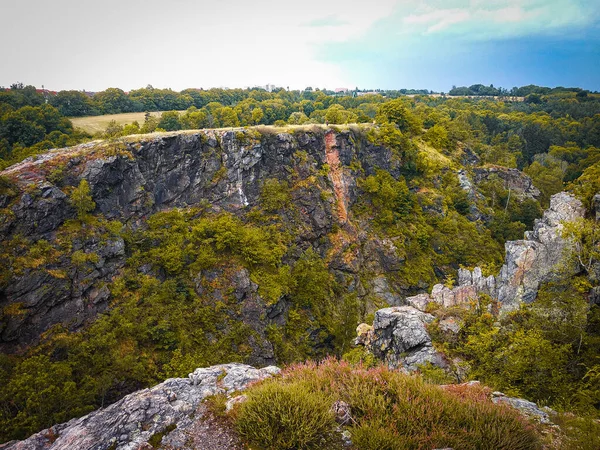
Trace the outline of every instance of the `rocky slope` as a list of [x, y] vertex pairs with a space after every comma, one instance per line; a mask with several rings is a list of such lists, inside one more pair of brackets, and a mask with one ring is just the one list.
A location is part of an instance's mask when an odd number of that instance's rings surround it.
[[[302, 249], [311, 246], [330, 259], [329, 265], [337, 280], [358, 296], [367, 307], [404, 304], [404, 298], [417, 289], [428, 289], [430, 285], [420, 280], [414, 285], [408, 285], [397, 278], [405, 257], [391, 239], [377, 236], [367, 223], [352, 218], [352, 208], [358, 199], [357, 178], [375, 174], [380, 168], [396, 179], [400, 177], [401, 162], [389, 148], [372, 144], [363, 131], [297, 128], [290, 133], [276, 133], [266, 130], [184, 132], [144, 137], [115, 142], [95, 143], [51, 152], [25, 161], [4, 171], [1, 175], [12, 183], [11, 188], [0, 190], [0, 241], [15, 260], [2, 274], [0, 284], [0, 351], [17, 353], [36, 341], [46, 331], [58, 323], [74, 331], [109, 307], [111, 299], [110, 283], [123, 267], [127, 258], [125, 242], [121, 235], [108, 233], [75, 238], [61, 235], [63, 228], [77, 215], [67, 193], [83, 179], [88, 181], [96, 207], [94, 214], [126, 224], [129, 229], [144, 227], [146, 218], [159, 211], [208, 204], [213, 211], [228, 211], [239, 214], [259, 204], [262, 186], [267, 179], [285, 180], [295, 176], [301, 181], [291, 195], [296, 211], [284, 212], [286, 222], [294, 224], [295, 244]], [[582, 215], [581, 206], [563, 196], [555, 198], [550, 211], [526, 240], [508, 243], [506, 267], [498, 278], [482, 280], [477, 269], [470, 275], [461, 270], [458, 289], [452, 293], [439, 286], [434, 287], [431, 295], [444, 297], [443, 303], [460, 302], [480, 291], [488, 292], [510, 306], [521, 300], [530, 301], [536, 285], [556, 261], [563, 245], [552, 231], [560, 221]], [[281, 315], [286, 309], [285, 301], [269, 305], [256, 293], [257, 287], [241, 269], [227, 276], [238, 300], [244, 303], [242, 319], [263, 337], [254, 344], [256, 356], [252, 363], [265, 364], [273, 362], [273, 352], [264, 335], [264, 316], [281, 324]], [[530, 180], [515, 170], [475, 169], [473, 184], [469, 181], [469, 190], [476, 190], [476, 181], [496, 174], [520, 196], [535, 197], [537, 193]], [[67, 251], [53, 258], [38, 258], [18, 264], [26, 249], [36, 243], [55, 243], [67, 241]], [[218, 270], [197, 274], [198, 295], [207, 293], [201, 286], [225, 275]], [[73, 262], [73, 253], [95, 256], [81, 270]], [[325, 238], [340, 229], [338, 243]], [[462, 169], [456, 177], [463, 182], [467, 174]], [[445, 215], [444, 208], [436, 209], [431, 214]], [[314, 177], [319, 169], [326, 177]], [[479, 196], [474, 193], [471, 207]]]
[[582, 203], [572, 195], [562, 192], [551, 197], [550, 205], [541, 219], [536, 220], [534, 229], [525, 233], [525, 239], [505, 242], [505, 262], [498, 275], [483, 276], [481, 268], [477, 267], [471, 271], [462, 268], [458, 270], [458, 285], [451, 289], [441, 284], [434, 285], [430, 295], [422, 294], [406, 298], [407, 303], [419, 309], [424, 309], [428, 302], [433, 301], [445, 307], [468, 303], [480, 294], [486, 294], [500, 302], [502, 312], [518, 308], [521, 302], [530, 303], [535, 299], [538, 288], [541, 283], [548, 281], [558, 272], [564, 275], [574, 275], [579, 268], [575, 265], [569, 266], [565, 258], [572, 247], [568, 240], [562, 236], [563, 223], [583, 218], [585, 213]]
[[[151, 388], [135, 392], [106, 408], [95, 411], [85, 416], [41, 431], [22, 441], [13, 441], [0, 445], [0, 450], [132, 450], [160, 448], [170, 450], [178, 449], [233, 450], [247, 448], [240, 440], [230, 424], [219, 421], [203, 401], [211, 396], [219, 394], [228, 396], [227, 408], [245, 400], [244, 395], [237, 395], [252, 383], [279, 374], [279, 369], [273, 366], [257, 369], [243, 364], [226, 364], [197, 369], [186, 378], [169, 379]], [[490, 399], [495, 403], [505, 404], [516, 409], [532, 421], [547, 425], [551, 424], [547, 408], [540, 409], [536, 404], [523, 399], [509, 397], [500, 392], [493, 392]], [[331, 405], [338, 423], [343, 426], [352, 420], [352, 412], [347, 403], [338, 400]], [[394, 316], [394, 310], [380, 313], [379, 320], [387, 320]], [[345, 446], [351, 447], [351, 442], [346, 437]], [[473, 381], [464, 386], [471, 386], [479, 382]]]
[[[469, 307], [469, 302], [476, 301], [480, 294], [485, 294], [499, 302], [501, 313], [517, 309], [522, 302], [530, 303], [535, 299], [540, 284], [549, 281], [558, 274], [570, 276], [577, 274], [578, 266], [567, 263], [569, 251], [573, 249], [573, 244], [561, 234], [564, 224], [584, 217], [585, 211], [580, 201], [568, 193], [562, 192], [552, 197], [550, 206], [544, 213], [543, 217], [535, 222], [534, 229], [525, 233], [525, 240], [506, 242], [506, 260], [498, 275], [483, 276], [481, 268], [477, 267], [472, 271], [459, 269], [458, 285], [452, 289], [440, 284], [434, 285], [430, 294], [421, 294], [405, 298], [407, 306], [385, 308], [376, 311], [373, 325], [360, 324], [356, 344], [365, 346], [367, 350], [390, 367], [414, 371], [420, 365], [428, 363], [443, 368], [449, 366], [444, 355], [435, 350], [426, 328], [436, 318], [426, 312], [430, 301], [444, 308], [459, 306]], [[442, 329], [457, 333], [460, 328], [460, 320], [449, 316], [438, 324]]]
[[278, 374], [280, 369], [273, 366], [257, 369], [243, 364], [226, 364], [197, 369], [186, 378], [169, 379], [154, 387], [133, 393], [106, 408], [95, 411], [85, 416], [44, 430], [23, 441], [0, 444], [0, 450], [133, 450], [154, 448], [149, 441], [164, 448], [177, 449], [199, 448], [230, 449], [236, 448], [235, 438], [214, 423], [200, 434], [197, 426], [210, 419], [201, 401], [215, 394], [231, 395], [244, 389], [251, 383]]

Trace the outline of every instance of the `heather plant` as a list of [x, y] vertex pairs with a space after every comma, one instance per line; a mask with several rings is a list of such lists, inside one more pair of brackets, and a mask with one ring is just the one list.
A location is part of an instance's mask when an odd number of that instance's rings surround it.
[[[234, 419], [241, 434], [253, 448], [265, 449], [278, 448], [335, 448], [335, 437], [342, 429], [335, 430], [328, 412], [335, 401], [340, 400], [350, 405], [352, 420], [344, 426], [350, 433], [354, 447], [362, 449], [426, 449], [450, 447], [469, 450], [487, 448], [512, 450], [541, 449], [540, 438], [534, 426], [509, 407], [495, 404], [490, 400], [488, 389], [477, 386], [451, 386], [447, 389], [427, 383], [419, 375], [407, 375], [379, 366], [370, 368], [329, 359], [319, 364], [309, 362], [288, 367], [281, 377], [267, 380], [248, 389], [249, 400], [236, 411]], [[311, 444], [300, 441], [307, 428]], [[317, 418], [319, 426], [310, 429]]]
[[331, 408], [332, 398], [319, 392], [312, 392], [304, 382], [300, 381], [286, 383], [265, 383], [252, 390], [248, 395], [248, 400], [242, 404], [236, 419], [236, 426], [239, 433], [254, 448], [267, 450], [284, 449], [304, 449], [341, 448], [339, 436], [335, 433], [336, 423]]

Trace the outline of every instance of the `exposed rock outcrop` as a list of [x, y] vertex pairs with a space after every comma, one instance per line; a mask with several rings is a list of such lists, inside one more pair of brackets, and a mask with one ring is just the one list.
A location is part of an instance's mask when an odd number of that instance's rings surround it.
[[[301, 180], [311, 177], [311, 181], [296, 188], [291, 195], [296, 210], [287, 218], [297, 226], [296, 242], [302, 248], [312, 245], [323, 254], [328, 249], [319, 247], [334, 226], [346, 226], [352, 203], [356, 200], [356, 182], [351, 163], [358, 160], [363, 174], [374, 174], [376, 169], [384, 169], [399, 177], [399, 162], [388, 149], [373, 145], [360, 132], [327, 130], [317, 127], [285, 133], [209, 130], [152, 135], [116, 142], [94, 143], [50, 152], [26, 160], [2, 172], [16, 187], [0, 197], [0, 241], [9, 246], [12, 239], [26, 239], [29, 244], [41, 241], [56, 242], [57, 234], [64, 222], [77, 216], [69, 201], [68, 192], [84, 178], [88, 181], [96, 208], [94, 212], [133, 228], [142, 227], [148, 215], [167, 209], [207, 204], [215, 211], [238, 212], [259, 204], [262, 184], [269, 178], [286, 180], [292, 172]], [[34, 343], [43, 332], [59, 323], [73, 330], [92, 320], [108, 307], [111, 296], [109, 284], [125, 263], [126, 253], [122, 238], [74, 242], [73, 250], [100, 256], [97, 263], [87, 265], [86, 271], [75, 271], [69, 255], [39, 267], [26, 267], [22, 272], [6, 270], [7, 277], [0, 280], [0, 352], [17, 352]], [[387, 242], [372, 240], [364, 251], [350, 258], [332, 255], [332, 268], [347, 285], [362, 290], [359, 294], [363, 298], [370, 294], [387, 302], [400, 303], [399, 289], [385, 275], [390, 267], [398, 264], [394, 254], [395, 248]], [[254, 317], [267, 315], [274, 318], [286, 305], [277, 305], [267, 312], [255, 292], [242, 295], [243, 310]], [[369, 271], [380, 278], [364, 291], [358, 276], [362, 264], [369, 265]], [[313, 175], [327, 162], [330, 167], [329, 175], [317, 178]], [[338, 249], [340, 255], [362, 238], [357, 236]], [[265, 352], [266, 360], [256, 359], [257, 364], [270, 362]], [[259, 354], [264, 343], [259, 342], [256, 349]], [[19, 314], [2, 314], [11, 309]]]
[[414, 371], [422, 364], [431, 363], [441, 367], [445, 366], [444, 357], [433, 348], [431, 339], [426, 329], [426, 325], [434, 320], [433, 316], [410, 306], [400, 306], [381, 309], [376, 312], [373, 326], [369, 327], [362, 324], [357, 328], [358, 337], [355, 343], [363, 345], [376, 357], [385, 362], [390, 368], [403, 368], [409, 371]]
[[[207, 368], [197, 369], [186, 378], [169, 379], [159, 385], [133, 393], [106, 408], [95, 411], [83, 417], [44, 430], [23, 441], [8, 443], [0, 446], [1, 450], [135, 450], [143, 448], [155, 448], [147, 444], [151, 439], [159, 441], [163, 448], [180, 449], [192, 449], [188, 443], [204, 420], [201, 405], [203, 399], [216, 394], [230, 395], [247, 387], [249, 383], [270, 377], [280, 372], [274, 365], [260, 369], [241, 364], [224, 364]], [[218, 428], [213, 428], [213, 433], [219, 433]], [[210, 434], [210, 430], [203, 430]]]
[[536, 403], [520, 398], [509, 397], [501, 392], [492, 392], [492, 401], [497, 404], [506, 404], [518, 410], [526, 417], [543, 424], [550, 424], [552, 423], [546, 410], [540, 409]]
[[510, 190], [512, 194], [518, 197], [535, 199], [540, 196], [540, 191], [534, 186], [531, 178], [517, 169], [498, 166], [491, 166], [493, 167], [475, 168], [473, 169], [474, 181], [477, 184], [495, 177], [501, 180], [504, 184], [505, 189]]
[[549, 281], [559, 272], [563, 275], [575, 274], [578, 269], [575, 265], [569, 266], [565, 258], [571, 246], [570, 242], [562, 236], [563, 222], [570, 222], [584, 217], [585, 211], [580, 201], [570, 194], [563, 192], [552, 196], [549, 209], [545, 211], [543, 217], [535, 221], [534, 230], [525, 232], [525, 239], [517, 241], [508, 241], [505, 245], [506, 253], [505, 262], [497, 276], [492, 275], [484, 277], [480, 268], [476, 267], [473, 271], [458, 269], [458, 286], [451, 289], [440, 284], [434, 286], [430, 295], [422, 294], [407, 298], [405, 302], [423, 311], [427, 304], [432, 301], [446, 307], [463, 304], [475, 299], [480, 294], [486, 294], [499, 301], [502, 311], [508, 311], [517, 308], [521, 302], [530, 303], [535, 299], [540, 284]]

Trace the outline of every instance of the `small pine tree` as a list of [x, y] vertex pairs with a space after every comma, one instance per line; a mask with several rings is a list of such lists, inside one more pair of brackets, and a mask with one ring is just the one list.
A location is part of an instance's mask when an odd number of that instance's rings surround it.
[[89, 212], [93, 211], [96, 205], [92, 198], [88, 181], [84, 179], [82, 179], [78, 187], [74, 189], [70, 196], [70, 201], [72, 206], [76, 208], [79, 219], [82, 219]]

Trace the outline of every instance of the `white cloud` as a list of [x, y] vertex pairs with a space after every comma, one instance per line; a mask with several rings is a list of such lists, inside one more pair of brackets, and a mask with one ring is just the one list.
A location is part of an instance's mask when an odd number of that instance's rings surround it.
[[[428, 0], [417, 4], [407, 1], [402, 3], [403, 8], [399, 11], [397, 18], [405, 27], [403, 31], [407, 34], [418, 34], [447, 33], [460, 34], [477, 39], [554, 32], [567, 27], [574, 27], [587, 25], [598, 19], [600, 12], [600, 3], [568, 0], [510, 0], [506, 1], [490, 0], [453, 1], [442, 3], [432, 0]], [[449, 3], [453, 6], [450, 8], [444, 6]]]

